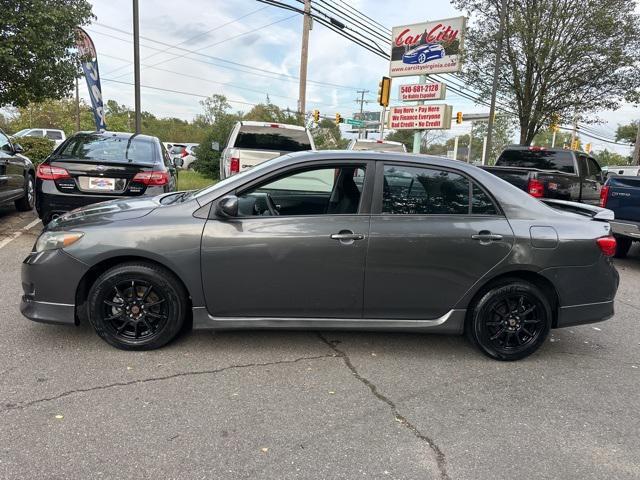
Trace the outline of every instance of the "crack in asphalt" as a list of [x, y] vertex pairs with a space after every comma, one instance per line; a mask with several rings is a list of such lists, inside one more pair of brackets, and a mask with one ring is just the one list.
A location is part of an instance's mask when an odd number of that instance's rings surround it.
[[152, 382], [168, 380], [182, 377], [217, 374], [229, 370], [277, 365], [290, 364], [308, 360], [315, 360], [325, 358], [336, 358], [339, 356], [334, 353], [321, 355], [301, 357], [291, 360], [282, 360], [270, 362], [242, 364], [223, 367], [216, 369], [183, 372], [162, 376], [139, 379], [123, 382], [117, 382], [105, 385], [69, 390], [51, 397], [47, 397], [17, 404], [6, 404], [0, 408], [0, 412], [6, 412], [14, 410], [22, 410], [35, 405], [60, 399], [76, 394], [110, 389], [117, 387], [122, 387]]
[[341, 358], [354, 377], [370, 389], [371, 393], [379, 400], [386, 404], [391, 410], [396, 420], [410, 431], [417, 438], [422, 441], [426, 442], [429, 447], [435, 455], [436, 463], [442, 480], [449, 480], [450, 478], [446, 469], [446, 456], [433, 440], [424, 434], [400, 412], [394, 402], [379, 391], [377, 386], [358, 372], [347, 353], [337, 348], [334, 342], [328, 340], [320, 333], [318, 333], [320, 340], [331, 348], [335, 352], [337, 357]]

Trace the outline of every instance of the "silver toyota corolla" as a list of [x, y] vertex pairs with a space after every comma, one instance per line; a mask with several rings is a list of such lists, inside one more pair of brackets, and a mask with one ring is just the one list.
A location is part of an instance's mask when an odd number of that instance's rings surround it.
[[154, 349], [168, 343], [190, 322], [196, 329], [363, 329], [464, 334], [486, 354], [500, 360], [515, 360], [531, 354], [543, 343], [550, 329], [604, 320], [612, 316], [618, 276], [611, 259], [616, 247], [607, 222], [600, 219], [607, 210], [587, 216], [554, 209], [485, 171], [463, 163], [435, 157], [388, 153], [337, 151], [294, 154], [271, 160], [208, 188], [193, 192], [171, 193], [150, 199], [111, 201], [71, 212], [50, 223], [23, 264], [21, 312], [31, 320], [74, 325], [88, 320], [103, 339], [120, 349]]

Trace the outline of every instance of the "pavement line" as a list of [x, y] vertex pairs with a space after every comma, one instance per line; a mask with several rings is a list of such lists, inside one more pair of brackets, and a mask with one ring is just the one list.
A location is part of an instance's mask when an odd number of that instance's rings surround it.
[[26, 226], [10, 235], [9, 237], [4, 239], [5, 240], [0, 241], [0, 249], [4, 247], [12, 241], [19, 237], [28, 231], [40, 222], [40, 219], [36, 219], [30, 223]]

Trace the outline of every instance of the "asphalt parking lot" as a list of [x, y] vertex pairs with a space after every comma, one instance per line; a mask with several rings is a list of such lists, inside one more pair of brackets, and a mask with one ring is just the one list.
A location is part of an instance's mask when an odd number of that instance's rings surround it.
[[[189, 478], [347, 479], [364, 478], [415, 479], [640, 479], [640, 246], [634, 246], [628, 259], [616, 262], [622, 278], [614, 318], [603, 323], [553, 331], [545, 346], [530, 358], [514, 363], [495, 362], [481, 355], [461, 337], [373, 333], [301, 332], [199, 332], [186, 335], [159, 351], [133, 353], [116, 350], [99, 339], [87, 324], [76, 328], [39, 325], [19, 315], [20, 265], [40, 230], [33, 213], [19, 214], [7, 207], [0, 211], [0, 478]], [[50, 272], [64, 282], [64, 272]]]

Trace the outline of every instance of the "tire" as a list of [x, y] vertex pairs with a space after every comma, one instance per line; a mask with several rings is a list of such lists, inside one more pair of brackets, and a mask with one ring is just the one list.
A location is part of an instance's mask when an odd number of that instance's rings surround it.
[[520, 279], [513, 278], [503, 280], [490, 286], [473, 301], [470, 307], [465, 332], [467, 338], [486, 355], [496, 360], [511, 361], [522, 359], [534, 353], [544, 342], [551, 328], [552, 320], [552, 309], [548, 298], [538, 287]]
[[424, 53], [420, 53], [418, 57], [418, 62], [419, 64], [423, 64], [427, 62], [427, 55]]
[[88, 295], [88, 306], [89, 320], [99, 336], [114, 347], [125, 350], [150, 350], [160, 348], [175, 338], [184, 324], [187, 308], [187, 296], [184, 288], [180, 282], [172, 273], [161, 267], [153, 264], [135, 262], [118, 265], [104, 272], [93, 284]]
[[24, 196], [14, 202], [15, 206], [18, 211], [29, 211], [33, 210], [35, 203], [35, 191], [34, 178], [32, 174], [28, 174], [26, 179], [24, 191]]
[[626, 258], [627, 255], [632, 245], [632, 239], [625, 237], [616, 237], [616, 250], [614, 256], [616, 258]]

